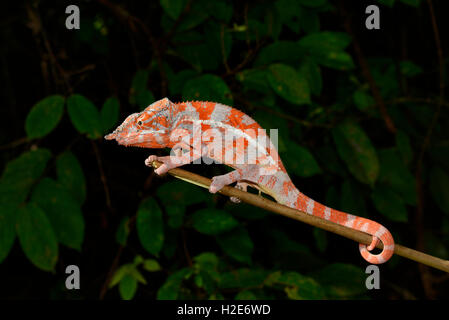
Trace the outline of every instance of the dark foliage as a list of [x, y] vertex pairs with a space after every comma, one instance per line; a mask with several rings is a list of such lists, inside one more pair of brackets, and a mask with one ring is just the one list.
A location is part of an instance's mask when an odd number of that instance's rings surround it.
[[[381, 30], [365, 29], [365, 1], [296, 0], [256, 1], [165, 0], [121, 2], [110, 0], [78, 1], [81, 12], [81, 30], [65, 29], [67, 3], [46, 1], [10, 2], [3, 4], [1, 30], [2, 133], [0, 140], [2, 171], [0, 189], [0, 298], [215, 299], [403, 299], [448, 297], [448, 278], [443, 274], [397, 256], [381, 267], [381, 289], [368, 291], [365, 286], [365, 264], [353, 242], [244, 204], [232, 204], [229, 200], [169, 176], [157, 177], [143, 162], [150, 153], [164, 154], [168, 151], [124, 148], [101, 138], [127, 116], [166, 96], [173, 101], [192, 99], [216, 101], [233, 106], [253, 116], [265, 129], [279, 128], [279, 152], [296, 186], [305, 194], [332, 207], [375, 220], [388, 227], [397, 242], [448, 260], [449, 256], [449, 168], [448, 103], [444, 92], [446, 68], [448, 23], [442, 1], [433, 1], [434, 17], [429, 9], [429, 0], [377, 0], [381, 13]], [[65, 289], [67, 265], [79, 265], [81, 272], [81, 290]], [[222, 166], [190, 166], [184, 168], [211, 177], [227, 170]], [[441, 43], [435, 40], [435, 22]]]

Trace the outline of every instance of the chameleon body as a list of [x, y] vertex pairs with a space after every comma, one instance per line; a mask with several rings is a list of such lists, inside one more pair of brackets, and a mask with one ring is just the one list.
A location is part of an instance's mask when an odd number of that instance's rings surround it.
[[[359, 243], [359, 250], [364, 259], [373, 264], [385, 263], [392, 255], [394, 250], [394, 241], [389, 231], [381, 225], [373, 221], [336, 210], [319, 203], [303, 194], [294, 186], [273, 145], [263, 129], [254, 120], [244, 113], [234, 108], [219, 103], [198, 101], [174, 103], [165, 98], [150, 105], [142, 112], [129, 115], [123, 123], [113, 132], [104, 137], [109, 140], [116, 140], [120, 145], [150, 148], [172, 148], [172, 156], [159, 157], [151, 154], [144, 162], [149, 167], [154, 160], [164, 163], [155, 172], [162, 175], [169, 170], [192, 162], [197, 163], [204, 159], [210, 159], [236, 169], [226, 174], [214, 177], [208, 191], [215, 193], [223, 187], [236, 182], [236, 187], [245, 191], [249, 185], [271, 196], [279, 203], [335, 223], [373, 235], [372, 243], [368, 246]], [[383, 251], [377, 255], [369, 252], [375, 248], [379, 240], [383, 242]], [[234, 138], [227, 141], [222, 137], [227, 135]], [[231, 198], [235, 203], [240, 199]]]

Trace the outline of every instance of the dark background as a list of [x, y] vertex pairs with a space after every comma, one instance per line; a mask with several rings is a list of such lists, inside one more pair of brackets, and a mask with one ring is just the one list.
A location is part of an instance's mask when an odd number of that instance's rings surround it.
[[[25, 122], [32, 107], [47, 96], [58, 94], [67, 98], [74, 94], [84, 95], [100, 110], [108, 97], [116, 97], [120, 105], [114, 128], [128, 115], [165, 96], [176, 102], [195, 97], [186, 87], [189, 80], [211, 73], [223, 80], [228, 89], [210, 88], [203, 82], [197, 81], [198, 99], [223, 102], [246, 112], [266, 127], [279, 128], [284, 149], [280, 154], [296, 186], [304, 193], [321, 202], [380, 222], [390, 230], [398, 243], [442, 258], [448, 259], [449, 225], [447, 196], [449, 191], [448, 105], [444, 97], [448, 26], [445, 1], [431, 1], [435, 15], [431, 16], [428, 1], [397, 1], [374, 2], [381, 9], [381, 30], [366, 30], [364, 10], [369, 3], [364, 1], [312, 1], [285, 1], [280, 9], [269, 1], [221, 1], [219, 9], [209, 8], [205, 1], [165, 1], [182, 4], [180, 18], [172, 19], [159, 1], [73, 1], [81, 10], [81, 30], [66, 30], [65, 1], [17, 1], [4, 3], [1, 13], [1, 127], [0, 146], [2, 167], [31, 149], [46, 148], [52, 153], [45, 170], [32, 185], [31, 190], [45, 177], [56, 178], [57, 155], [69, 150], [77, 158], [85, 177], [86, 198], [81, 207], [84, 224], [83, 242], [79, 250], [59, 244], [58, 256], [52, 272], [42, 270], [31, 263], [17, 236], [11, 249], [0, 265], [0, 297], [4, 299], [120, 299], [118, 287], [106, 290], [112, 274], [137, 256], [158, 261], [162, 270], [149, 272], [139, 267], [148, 284], [139, 284], [134, 298], [154, 300], [173, 274], [184, 268], [195, 270], [192, 276], [168, 289], [169, 297], [200, 299], [215, 298], [234, 299], [240, 291], [245, 298], [412, 299], [439, 299], [447, 297], [449, 281], [446, 274], [397, 256], [381, 267], [381, 290], [367, 291], [364, 287], [366, 262], [358, 255], [357, 244], [332, 234], [316, 231], [311, 227], [243, 205], [231, 205], [227, 199], [183, 182], [174, 184], [158, 194], [161, 186], [174, 181], [172, 177], [157, 177], [142, 162], [153, 152], [163, 154], [167, 151], [125, 148], [78, 130], [67, 108], [55, 129], [44, 137], [26, 138]], [[387, 149], [399, 154], [408, 175], [399, 185], [409, 184], [405, 191], [391, 188], [388, 176], [369, 184], [358, 179], [347, 160], [336, 139], [345, 121], [353, 122], [370, 141], [367, 147], [380, 154]], [[282, 63], [299, 71], [305, 59], [311, 59], [320, 71], [322, 89], [311, 93], [309, 103], [295, 103], [276, 91], [272, 83], [252, 85], [239, 79], [243, 73], [255, 69], [265, 72], [272, 63]], [[319, 50], [334, 50], [331, 46], [298, 53], [272, 52], [259, 62], [265, 48], [280, 41], [295, 43], [307, 36], [320, 31], [343, 32], [352, 40], [346, 48], [338, 48], [354, 62], [324, 61]], [[200, 209], [225, 211], [235, 217], [254, 245], [250, 252], [239, 252], [242, 242], [237, 238], [220, 245], [219, 235], [207, 235], [199, 231], [191, 217]], [[136, 214], [142, 200], [153, 198], [162, 213], [165, 241], [159, 254], [147, 252], [136, 229]], [[81, 271], [81, 290], [69, 291], [64, 288], [65, 266], [77, 264]], [[196, 265], [194, 257], [204, 252], [212, 252], [219, 260], [217, 274], [211, 275], [208, 268]], [[181, 226], [169, 227], [169, 203], [185, 210]], [[191, 166], [185, 168], [209, 177], [225, 172], [221, 166]], [[126, 245], [117, 244], [116, 233], [125, 217], [131, 221]], [[230, 54], [223, 56], [220, 47], [220, 27], [230, 39]], [[405, 216], [397, 216], [385, 207], [393, 199], [401, 203]], [[273, 285], [263, 282], [267, 274], [283, 273], [284, 279]], [[437, 24], [443, 61], [439, 60], [432, 19]], [[374, 191], [394, 190], [389, 198], [373, 200]], [[262, 281], [246, 282], [254, 270], [262, 270]], [[297, 160], [302, 154], [295, 145], [304, 148], [315, 160]], [[396, 170], [381, 161], [381, 175]], [[237, 26], [247, 26], [248, 19], [259, 24], [239, 32]], [[182, 70], [194, 70], [186, 78], [177, 77]], [[404, 192], [417, 193], [409, 196], [417, 200], [406, 203]], [[404, 61], [413, 61], [412, 72], [400, 63]], [[138, 70], [148, 75], [148, 81], [139, 81]], [[303, 16], [286, 17], [300, 7]], [[355, 91], [363, 92], [363, 101], [353, 99]], [[234, 274], [238, 285], [224, 285]], [[281, 77], [280, 82], [290, 88], [292, 81]], [[407, 143], [398, 142], [398, 130], [404, 136]], [[207, 51], [192, 59], [192, 53]], [[31, 201], [29, 195], [19, 207]], [[359, 138], [349, 135], [349, 143]], [[194, 19], [203, 13], [203, 21]]]

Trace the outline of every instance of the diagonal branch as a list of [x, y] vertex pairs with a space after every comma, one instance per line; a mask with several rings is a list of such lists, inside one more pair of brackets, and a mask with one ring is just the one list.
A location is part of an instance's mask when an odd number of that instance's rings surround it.
[[[237, 197], [242, 201], [255, 206], [308, 224], [334, 233], [363, 244], [370, 245], [373, 236], [363, 232], [345, 227], [329, 221], [286, 206], [267, 199], [257, 195], [242, 191], [234, 187], [225, 186], [218, 193], [231, 197]], [[405, 258], [424, 264], [449, 273], [449, 262], [433, 256], [396, 244], [394, 253]], [[168, 170], [169, 174], [177, 178], [185, 181], [208, 189], [211, 182], [211, 180], [207, 178], [179, 168]], [[162, 163], [156, 161], [152, 164], [154, 168], [158, 168]], [[381, 249], [383, 246], [381, 242], [376, 246]]]

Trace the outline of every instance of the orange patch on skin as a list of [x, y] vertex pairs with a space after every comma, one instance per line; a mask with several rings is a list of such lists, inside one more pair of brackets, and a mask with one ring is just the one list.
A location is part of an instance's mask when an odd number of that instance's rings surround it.
[[316, 216], [321, 217], [319, 218], [324, 218], [324, 211], [326, 207], [323, 205], [317, 202], [315, 202], [314, 207], [313, 215]]
[[287, 196], [290, 192], [296, 189], [292, 182], [290, 181], [284, 181], [283, 185], [283, 189], [282, 190], [283, 194]]

